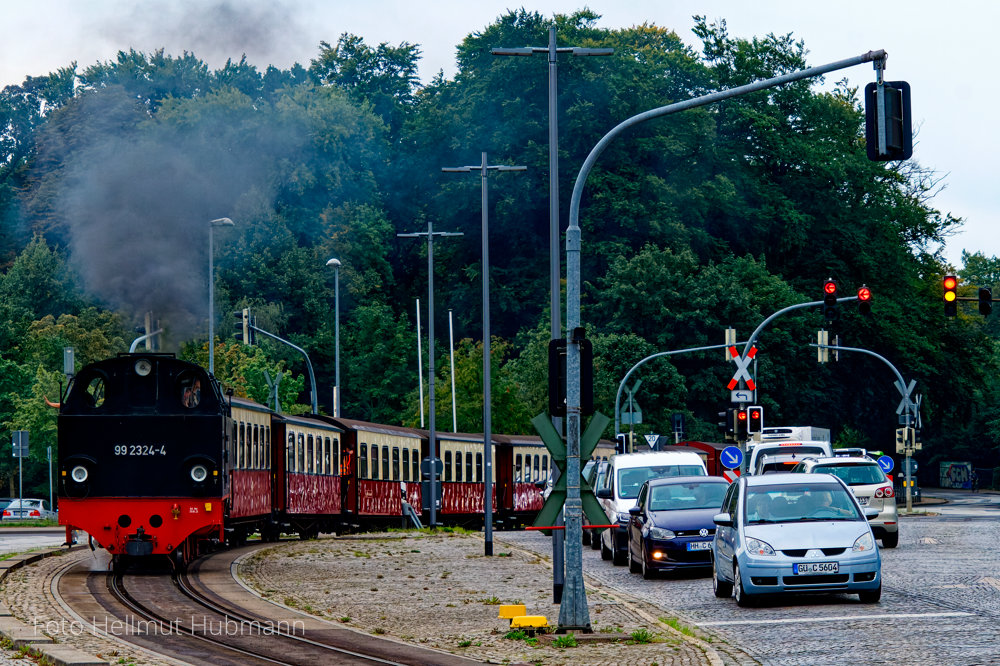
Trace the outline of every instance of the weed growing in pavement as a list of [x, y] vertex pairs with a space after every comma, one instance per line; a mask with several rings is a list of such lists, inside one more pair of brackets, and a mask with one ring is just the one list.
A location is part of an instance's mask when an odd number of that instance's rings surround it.
[[654, 635], [644, 628], [640, 628], [632, 632], [630, 636], [632, 642], [638, 644], [647, 644], [653, 642]]
[[295, 607], [297, 606], [297, 602], [294, 598], [290, 597], [285, 597], [283, 601], [283, 604], [290, 607]]
[[511, 552], [508, 552], [504, 553], [497, 553], [497, 557], [512, 557], [513, 553]]
[[491, 597], [483, 599], [482, 603], [486, 605], [500, 605], [501, 601], [498, 597], [492, 595]]
[[452, 573], [449, 571], [443, 571], [440, 576], [441, 579], [446, 579]]
[[526, 632], [519, 630], [514, 630], [507, 632], [504, 636], [504, 638], [510, 640], [525, 640], [529, 637]]
[[382, 574], [377, 574], [376, 578], [379, 579], [383, 579], [384, 577], [384, 575]]
[[384, 628], [380, 627], [377, 627], [373, 629], [373, 633], [374, 633], [378, 635], [383, 635], [387, 632]]
[[689, 627], [681, 623], [677, 618], [667, 617], [663, 617], [659, 620], [682, 634], [692, 637], [697, 637], [696, 632]]
[[361, 551], [354, 551], [353, 554], [355, 557], [359, 557], [370, 558], [371, 554], [367, 552]]
[[573, 633], [569, 633], [555, 639], [553, 642], [553, 646], [557, 648], [564, 648], [577, 647], [578, 645]]
[[599, 628], [599, 633], [623, 633], [623, 630], [621, 626], [607, 626]]
[[339, 618], [339, 621], [343, 623], [347, 623], [351, 622], [352, 617], [346, 616], [342, 616], [344, 617]]

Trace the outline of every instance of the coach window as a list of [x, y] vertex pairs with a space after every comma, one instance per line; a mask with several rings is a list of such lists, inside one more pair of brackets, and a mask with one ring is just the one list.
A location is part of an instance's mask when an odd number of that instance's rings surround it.
[[265, 443], [264, 452], [265, 453], [264, 468], [270, 469], [271, 465], [271, 434], [269, 426], [264, 426], [264, 439]]
[[410, 481], [410, 458], [409, 454], [410, 450], [407, 448], [402, 448], [402, 481]]
[[455, 482], [462, 482], [463, 478], [462, 451], [456, 451], [455, 454]]
[[315, 454], [314, 447], [314, 440], [313, 435], [309, 434], [307, 438], [305, 462], [303, 471], [309, 473], [314, 472], [314, 459]]
[[390, 453], [389, 446], [382, 446], [382, 479], [386, 480], [390, 479], [390, 475], [389, 460]]
[[331, 473], [331, 439], [328, 437], [323, 437], [323, 444], [320, 474], [328, 475]]
[[392, 480], [398, 480], [401, 478], [400, 473], [400, 452], [399, 447], [392, 447]]
[[541, 480], [540, 471], [540, 455], [534, 455], [533, 460], [533, 480], [537, 482], [537, 481]]
[[522, 455], [518, 453], [515, 457], [514, 482], [522, 482]]
[[484, 478], [483, 475], [483, 469], [482, 465], [483, 459], [483, 453], [476, 453], [476, 478], [477, 482], [483, 482]]
[[305, 472], [306, 467], [305, 458], [305, 437], [303, 433], [297, 433], [296, 467], [296, 471], [300, 472]]
[[261, 449], [261, 427], [258, 423], [253, 426], [253, 441], [254, 447], [253, 466], [256, 470], [262, 468], [261, 461], [262, 456]]
[[470, 452], [466, 452], [466, 479], [469, 483], [474, 481], [473, 472], [473, 454]]
[[368, 479], [368, 457], [367, 459], [368, 452], [366, 443], [360, 444], [359, 461], [359, 479]]
[[413, 449], [412, 454], [411, 460], [412, 468], [412, 479], [415, 481], [420, 480], [419, 463], [419, 454], [417, 449]]
[[373, 444], [370, 449], [371, 453], [371, 478], [376, 479], [380, 478], [379, 471], [379, 446]]
[[448, 482], [452, 481], [452, 452], [447, 450], [444, 454], [444, 481]]
[[288, 472], [293, 471], [294, 455], [294, 435], [290, 432], [287, 436], [286, 447], [286, 456], [285, 471]]
[[543, 455], [541, 459], [541, 478], [548, 480], [548, 456]]

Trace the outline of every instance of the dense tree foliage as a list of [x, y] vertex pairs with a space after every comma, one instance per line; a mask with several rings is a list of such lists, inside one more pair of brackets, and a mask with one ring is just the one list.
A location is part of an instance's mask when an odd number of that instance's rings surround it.
[[[419, 45], [369, 44], [351, 33], [321, 44], [309, 67], [258, 70], [243, 59], [213, 71], [194, 54], [127, 52], [79, 71], [75, 64], [0, 91], [0, 419], [5, 429], [31, 429], [35, 463], [54, 442], [55, 403], [65, 386], [62, 349], [73, 346], [78, 365], [126, 350], [148, 311], [163, 326], [162, 347], [206, 366], [209, 221], [229, 216], [235, 227], [214, 227], [215, 374], [238, 394], [266, 403], [279, 376], [278, 400], [285, 411], [307, 411], [312, 389], [328, 413], [334, 381], [334, 275], [326, 260], [339, 258], [340, 352], [343, 414], [364, 420], [420, 424], [415, 301], [420, 300], [426, 363], [427, 246], [396, 234], [434, 228], [465, 234], [434, 243], [437, 425], [451, 429], [451, 376], [444, 311], [454, 311], [457, 428], [472, 433], [483, 429], [482, 358], [481, 178], [440, 169], [481, 163], [526, 165], [527, 171], [489, 175], [489, 217], [493, 432], [531, 432], [530, 417], [546, 409], [549, 302], [548, 100], [545, 58], [498, 58], [490, 48], [545, 45], [552, 19], [522, 9], [506, 13], [457, 45], [458, 73], [419, 85]], [[583, 320], [595, 349], [595, 395], [599, 410], [612, 415], [620, 381], [638, 361], [654, 353], [723, 343], [723, 329], [736, 328], [742, 341], [772, 312], [819, 298], [823, 279], [836, 277], [846, 293], [865, 283], [875, 292], [873, 314], [865, 318], [846, 303], [831, 328], [843, 344], [872, 350], [892, 362], [924, 394], [924, 460], [971, 459], [984, 468], [999, 463], [998, 325], [968, 311], [946, 321], [940, 306], [940, 277], [949, 271], [937, 249], [961, 221], [932, 207], [939, 176], [920, 163], [873, 163], [867, 160], [858, 92], [841, 84], [826, 92], [804, 80], [639, 125], [608, 146], [586, 183], [582, 208]], [[622, 120], [652, 108], [808, 67], [806, 45], [790, 36], [731, 37], [724, 24], [696, 19], [697, 50], [667, 26], [599, 29], [597, 14], [586, 10], [554, 17], [560, 44], [615, 48], [610, 58], [562, 58], [559, 63], [560, 203], [565, 212], [579, 167], [597, 141]], [[838, 362], [820, 366], [811, 343], [824, 320], [804, 308], [777, 319], [760, 334], [757, 376], [768, 422], [830, 427], [841, 442], [890, 449], [898, 399], [890, 370], [871, 356], [843, 352]], [[641, 366], [642, 432], [669, 433], [671, 413], [685, 413], [691, 438], [719, 439], [716, 413], [727, 405], [732, 364], [713, 350], [665, 356]], [[231, 312], [250, 307], [257, 325], [308, 351], [318, 384], [312, 388], [301, 353], [266, 338], [251, 348], [234, 342]], [[1000, 288], [1000, 259], [967, 253], [959, 273], [971, 297], [977, 285]], [[44, 467], [30, 470], [34, 492], [45, 491]], [[10, 480], [9, 458], [0, 467]]]

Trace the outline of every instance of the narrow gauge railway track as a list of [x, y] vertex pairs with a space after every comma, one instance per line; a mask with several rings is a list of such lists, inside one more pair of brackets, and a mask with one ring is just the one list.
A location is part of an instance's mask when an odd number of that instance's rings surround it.
[[[249, 547], [207, 556], [191, 564], [188, 574], [167, 571], [113, 573], [88, 571], [80, 565], [66, 572], [58, 586], [61, 597], [71, 602], [77, 616], [95, 624], [95, 633], [109, 634], [149, 651], [186, 662], [253, 666], [268, 664], [385, 664], [466, 666], [477, 662], [459, 656], [371, 636], [272, 604], [247, 591], [232, 575], [236, 558], [254, 549]], [[82, 602], [81, 587], [87, 589], [86, 600]]]

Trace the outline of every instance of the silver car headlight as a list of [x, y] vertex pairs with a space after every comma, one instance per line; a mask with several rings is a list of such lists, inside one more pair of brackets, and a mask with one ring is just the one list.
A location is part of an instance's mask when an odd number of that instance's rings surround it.
[[676, 538], [676, 534], [671, 530], [654, 526], [649, 526], [646, 534], [649, 538], [665, 540]]
[[874, 540], [872, 535], [869, 531], [862, 535], [854, 542], [852, 550], [855, 552], [862, 552], [874, 550], [875, 546]]
[[763, 541], [758, 539], [748, 537], [745, 542], [747, 551], [750, 554], [764, 556], [771, 556], [775, 555], [775, 551], [770, 545]]

